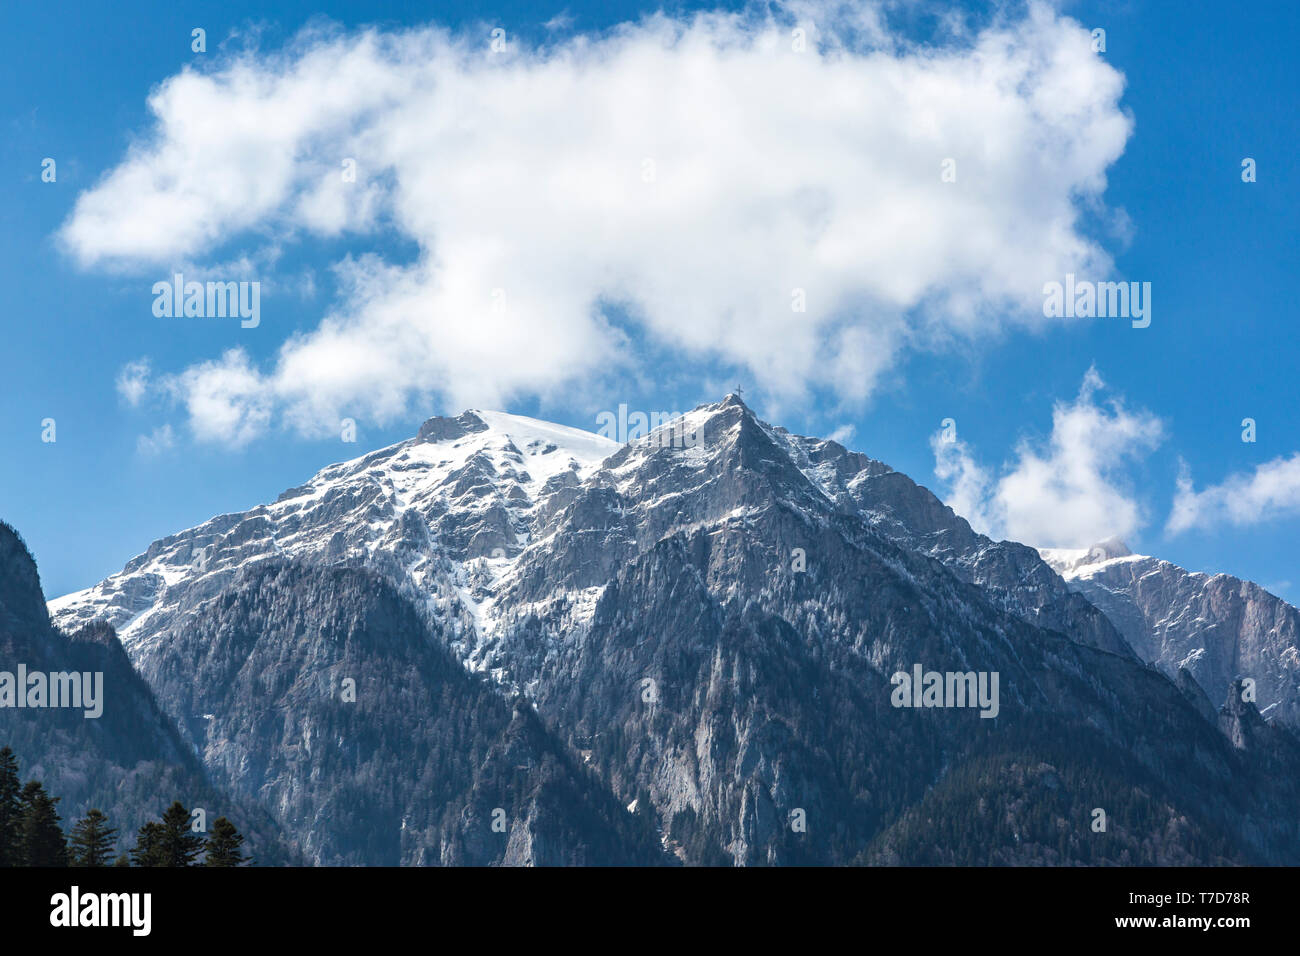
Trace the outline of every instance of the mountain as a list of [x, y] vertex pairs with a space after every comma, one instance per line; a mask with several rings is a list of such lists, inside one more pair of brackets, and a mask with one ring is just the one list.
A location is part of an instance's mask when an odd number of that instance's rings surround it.
[[[982, 769], [1003, 760], [1034, 767], [1048, 762], [1059, 779], [1096, 780], [1092, 793], [1062, 793], [1058, 809], [1005, 832], [1006, 847], [991, 843], [980, 821], [945, 837], [961, 861], [1043, 862], [1048, 861], [1176, 862], [1260, 859], [1295, 853], [1290, 822], [1265, 840], [1234, 808], [1249, 800], [1256, 816], [1294, 800], [1293, 784], [1260, 775], [1267, 761], [1297, 759], [1290, 735], [1262, 735], [1258, 765], [1236, 751], [1169, 680], [1141, 664], [1120, 640], [1115, 652], [1095, 646], [1096, 614], [1078, 640], [1008, 611], [1006, 592], [989, 593], [928, 553], [908, 550], [878, 530], [885, 520], [839, 503], [805, 473], [788, 437], [760, 422], [736, 399], [688, 414], [686, 430], [703, 438], [695, 447], [676, 449], [651, 440], [629, 445], [605, 461], [563, 507], [547, 509], [497, 596], [498, 606], [518, 609], [492, 663], [536, 696], [539, 712], [570, 729], [622, 797], [644, 794], [654, 804], [677, 851], [687, 862], [840, 863], [852, 860], [960, 769], [973, 774], [983, 788], [972, 806], [996, 807], [1006, 798], [1005, 783]], [[901, 710], [890, 706], [890, 675], [920, 663], [931, 669], [1000, 673], [1002, 713], [988, 722], [965, 710]], [[1107, 803], [1123, 808], [1124, 830], [1089, 845], [1088, 812]], [[786, 823], [797, 810], [817, 837], [800, 840]], [[916, 863], [915, 847], [880, 851], [882, 860]], [[575, 599], [595, 588], [600, 591], [591, 614], [575, 613]], [[1257, 782], [1243, 790], [1239, 773]]]
[[148, 658], [160, 633], [230, 585], [243, 568], [269, 557], [325, 564], [359, 562], [385, 575], [406, 595], [450, 628], [451, 640], [471, 661], [481, 658], [485, 619], [491, 617], [490, 586], [528, 542], [533, 515], [543, 504], [558, 505], [619, 445], [593, 434], [517, 416], [471, 410], [456, 418], [434, 418], [424, 424], [415, 438], [326, 469], [301, 486], [284, 492], [271, 504], [213, 518], [195, 528], [157, 541], [120, 571], [89, 589], [50, 602], [51, 614], [65, 629], [102, 619], [115, 626], [134, 659]]
[[344, 566], [323, 567], [272, 559], [245, 567], [221, 594], [155, 637], [153, 652], [142, 658], [144, 674], [179, 716], [213, 774], [247, 797], [260, 799], [308, 860], [324, 865], [397, 864], [653, 864], [663, 860], [653, 828], [624, 812], [575, 755], [553, 738], [524, 699], [512, 703], [462, 667], [391, 584], [372, 571]]
[[1300, 728], [1300, 610], [1253, 583], [1227, 575], [1190, 572], [1167, 561], [1132, 553], [1122, 541], [1111, 540], [1083, 550], [1043, 550], [1043, 556], [1076, 591], [1104, 612], [1140, 657], [1172, 675], [1184, 667], [1214, 700], [1223, 699], [1234, 682], [1245, 677], [1255, 682], [1254, 694], [1262, 716]]
[[0, 521], [0, 671], [15, 676], [22, 665], [28, 675], [43, 674], [51, 688], [56, 674], [102, 675], [97, 695], [93, 678], [84, 685], [98, 705], [74, 707], [0, 708], [0, 743], [14, 749], [24, 779], [40, 779], [47, 791], [61, 799], [59, 810], [66, 827], [93, 807], [103, 810], [119, 831], [119, 849], [124, 852], [133, 844], [136, 829], [178, 798], [188, 807], [205, 809], [209, 821], [227, 815], [245, 834], [255, 859], [269, 864], [289, 860], [269, 820], [255, 803], [235, 800], [210, 782], [201, 764], [163, 712], [146, 682], [136, 673], [110, 625], [100, 622], [88, 623], [70, 634], [54, 629], [48, 617], [35, 562], [14, 528]]
[[[164, 539], [94, 588], [51, 602], [56, 620], [70, 627], [103, 617], [119, 626], [127, 652], [219, 780], [263, 803], [309, 857], [321, 862], [603, 861], [616, 845], [624, 862], [643, 862], [647, 835], [685, 864], [1300, 862], [1300, 745], [1288, 731], [1263, 722], [1251, 702], [1233, 698], [1217, 710], [1198, 688], [1147, 665], [1103, 612], [1069, 587], [1031, 548], [984, 539], [922, 487], [867, 456], [762, 423], [735, 395], [627, 445], [517, 416], [475, 411], [428, 421], [413, 439], [328, 469], [269, 504]], [[915, 670], [970, 674], [999, 689], [984, 707], [900, 707], [894, 677]], [[479, 795], [502, 808], [531, 852], [485, 856]], [[339, 705], [340, 681], [357, 674], [357, 703]]]
[[835, 442], [790, 435], [785, 429], [773, 428], [770, 433], [802, 471], [840, 510], [860, 516], [876, 531], [910, 551], [922, 553], [939, 560], [963, 580], [978, 586], [996, 606], [1032, 624], [1072, 636], [1073, 640], [1125, 656], [1134, 653], [1121, 634], [1100, 610], [1071, 590], [1034, 549], [1012, 541], [997, 542], [973, 531], [967, 521], [907, 476]]

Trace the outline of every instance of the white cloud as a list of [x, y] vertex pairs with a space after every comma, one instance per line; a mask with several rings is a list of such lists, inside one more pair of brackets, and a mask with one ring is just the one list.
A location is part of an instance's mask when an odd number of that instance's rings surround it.
[[[1088, 31], [1041, 3], [951, 44], [916, 46], [891, 33], [878, 5], [805, 3], [675, 18], [660, 13], [600, 34], [580, 34], [532, 49], [513, 36], [509, 53], [490, 54], [487, 33], [307, 31], [283, 52], [242, 54], [205, 73], [190, 67], [163, 82], [148, 99], [154, 127], [75, 207], [59, 237], [83, 267], [162, 270], [181, 260], [231, 255], [229, 243], [289, 244], [307, 235], [341, 238], [353, 253], [335, 266], [346, 287], [315, 330], [288, 338], [270, 366], [245, 370], [217, 404], [234, 427], [215, 427], [213, 414], [193, 424], [197, 433], [246, 440], [277, 417], [306, 431], [334, 428], [342, 411], [390, 421], [434, 395], [452, 407], [497, 404], [590, 380], [664, 350], [680, 364], [744, 369], [770, 394], [789, 398], [824, 389], [851, 403], [868, 397], [903, 349], [995, 334], [1009, 322], [1040, 324], [1042, 283], [1067, 272], [1104, 276], [1111, 260], [1080, 228], [1081, 210], [1098, 211], [1107, 169], [1123, 152], [1132, 123], [1118, 106], [1124, 77], [1091, 50]], [[207, 388], [213, 363], [200, 363], [177, 381]], [[810, 24], [808, 50], [792, 50], [791, 28]], [[957, 182], [941, 182], [940, 164], [955, 158]], [[211, 395], [183, 400], [212, 413]], [[346, 159], [356, 161], [356, 182], [341, 176]], [[806, 296], [806, 312], [791, 308], [796, 288]], [[261, 332], [277, 327], [266, 308]]]
[[141, 455], [154, 456], [175, 446], [175, 435], [171, 424], [165, 424], [153, 430], [150, 434], [137, 436], [137, 450]]
[[144, 398], [150, 387], [150, 377], [151, 373], [150, 364], [146, 358], [127, 363], [120, 371], [116, 383], [118, 393], [127, 404], [132, 407], [137, 407]]
[[202, 441], [213, 441], [236, 446], [245, 444], [264, 431], [271, 416], [270, 398], [263, 379], [250, 363], [248, 355], [241, 349], [230, 349], [217, 360], [199, 363], [166, 380], [161, 386], [184, 404], [194, 436]]
[[931, 447], [935, 456], [935, 476], [950, 489], [945, 503], [967, 520], [975, 531], [992, 536], [998, 536], [1000, 531], [994, 519], [989, 513], [988, 503], [990, 478], [986, 470], [977, 464], [965, 442], [956, 439], [946, 440], [942, 432], [936, 432], [931, 438]]
[[850, 423], [845, 423], [835, 428], [828, 437], [829, 439], [843, 445], [847, 445], [852, 440], [856, 430], [855, 426]]
[[1094, 368], [1088, 371], [1075, 401], [1054, 405], [1052, 433], [1044, 448], [1023, 440], [1016, 449], [1016, 459], [995, 479], [975, 462], [964, 442], [943, 442], [939, 433], [931, 439], [936, 458], [936, 476], [952, 489], [947, 503], [970, 520], [973, 527], [994, 537], [1015, 540], [1037, 547], [1085, 547], [1108, 538], [1129, 536], [1143, 524], [1141, 508], [1124, 476], [1124, 465], [1154, 449], [1163, 438], [1162, 421], [1145, 411], [1128, 411], [1118, 397], [1103, 405], [1097, 396], [1106, 386]]
[[1300, 515], [1300, 451], [1288, 458], [1280, 457], [1256, 467], [1252, 473], [1239, 473], [1231, 475], [1221, 483], [1196, 492], [1186, 467], [1178, 481], [1174, 502], [1166, 527], [1168, 533], [1177, 534], [1193, 528], [1206, 528], [1219, 524], [1243, 526]]
[[574, 18], [567, 9], [554, 16], [543, 24], [543, 28], [552, 32], [556, 32], [568, 30], [574, 24]]

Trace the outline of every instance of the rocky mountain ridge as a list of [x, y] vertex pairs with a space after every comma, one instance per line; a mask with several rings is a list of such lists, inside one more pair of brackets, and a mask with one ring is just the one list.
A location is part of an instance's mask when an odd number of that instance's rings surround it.
[[1043, 551], [1046, 561], [1058, 570], [1070, 587], [1104, 612], [1140, 657], [1172, 675], [1185, 668], [1214, 700], [1222, 699], [1237, 680], [1253, 681], [1250, 694], [1264, 717], [1300, 728], [1300, 610], [1255, 584], [1229, 575], [1192, 572], [1160, 559], [1131, 553], [1123, 542], [1111, 540], [1081, 551]]
[[[762, 422], [735, 395], [626, 445], [518, 416], [476, 411], [427, 421], [415, 438], [328, 469], [269, 504], [165, 538], [100, 585], [51, 603], [56, 620], [69, 628], [103, 616], [120, 626], [129, 655], [217, 777], [261, 801], [315, 862], [647, 861], [646, 833], [664, 857], [692, 864], [964, 862], [1299, 862], [1300, 747], [1289, 732], [1266, 724], [1239, 685], [1226, 686], [1217, 710], [1187, 671], [1162, 674], [1109, 618], [1028, 547], [985, 538], [908, 477], [834, 442], [801, 437]], [[1000, 700], [990, 720], [963, 706], [913, 709], [892, 704], [892, 675], [914, 668], [999, 676]], [[491, 741], [532, 713], [529, 753], [502, 802], [517, 851], [485, 857], [481, 810], [468, 795], [509, 778]], [[391, 690], [358, 711], [338, 712], [336, 683], [352, 670]], [[343, 780], [388, 780], [386, 796], [365, 813]], [[565, 791], [591, 812], [565, 817], [547, 795]], [[434, 704], [457, 686], [443, 658], [469, 681], [455, 707]], [[1096, 840], [1089, 814], [1110, 806], [1110, 834]], [[450, 775], [458, 784], [432, 800], [423, 781]], [[473, 715], [470, 732], [445, 723], [448, 709]], [[532, 775], [547, 752], [549, 790]], [[506, 725], [494, 700], [516, 702]], [[608, 803], [625, 808], [626, 822], [609, 818]]]

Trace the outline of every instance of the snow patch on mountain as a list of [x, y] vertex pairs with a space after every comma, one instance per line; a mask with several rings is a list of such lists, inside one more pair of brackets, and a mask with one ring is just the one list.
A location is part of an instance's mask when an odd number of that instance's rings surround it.
[[[240, 513], [217, 516], [192, 529], [157, 541], [120, 571], [96, 585], [49, 601], [48, 607], [58, 626], [71, 630], [97, 618], [113, 624], [130, 651], [148, 631], [216, 594], [247, 565], [276, 557], [329, 563], [398, 564], [383, 570], [427, 595], [447, 590], [453, 599], [426, 603], [453, 618], [464, 617], [476, 634], [465, 635], [469, 648], [479, 647], [491, 625], [494, 589], [508, 573], [512, 558], [530, 542], [530, 516], [539, 503], [555, 491], [584, 481], [620, 444], [593, 433], [498, 411], [470, 410], [457, 417], [429, 419], [416, 437], [322, 469], [305, 484], [285, 491], [273, 502]], [[474, 561], [473, 586], [462, 586], [462, 567]]]
[[1039, 553], [1045, 562], [1067, 580], [1094, 575], [1117, 562], [1137, 562], [1149, 560], [1149, 556], [1134, 554], [1122, 540], [1113, 538], [1083, 549], [1039, 548]]

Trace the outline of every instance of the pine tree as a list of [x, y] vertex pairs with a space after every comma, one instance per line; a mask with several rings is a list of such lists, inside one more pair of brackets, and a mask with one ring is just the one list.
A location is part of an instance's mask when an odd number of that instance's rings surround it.
[[135, 846], [130, 852], [131, 863], [139, 867], [155, 867], [167, 865], [164, 861], [161, 845], [163, 830], [162, 824], [155, 822], [148, 822], [139, 829]]
[[0, 748], [0, 867], [9, 867], [20, 865], [21, 861], [18, 851], [18, 827], [21, 810], [20, 796], [21, 788], [18, 763], [10, 747]]
[[241, 849], [244, 839], [231, 822], [226, 817], [219, 817], [213, 824], [211, 833], [206, 844], [206, 852], [205, 867], [237, 867], [250, 859], [242, 854]]
[[179, 801], [175, 801], [163, 814], [160, 845], [163, 861], [160, 865], [174, 867], [186, 867], [195, 866], [204, 846], [204, 838], [190, 830], [191, 819], [189, 810]]
[[85, 817], [73, 826], [69, 843], [70, 861], [73, 866], [88, 867], [105, 867], [110, 865], [116, 843], [117, 828], [107, 827], [107, 818], [99, 809], [91, 809]]
[[18, 843], [23, 865], [37, 867], [61, 867], [67, 865], [67, 848], [56, 807], [59, 798], [51, 798], [38, 781], [32, 780], [24, 786], [21, 796], [22, 804]]

